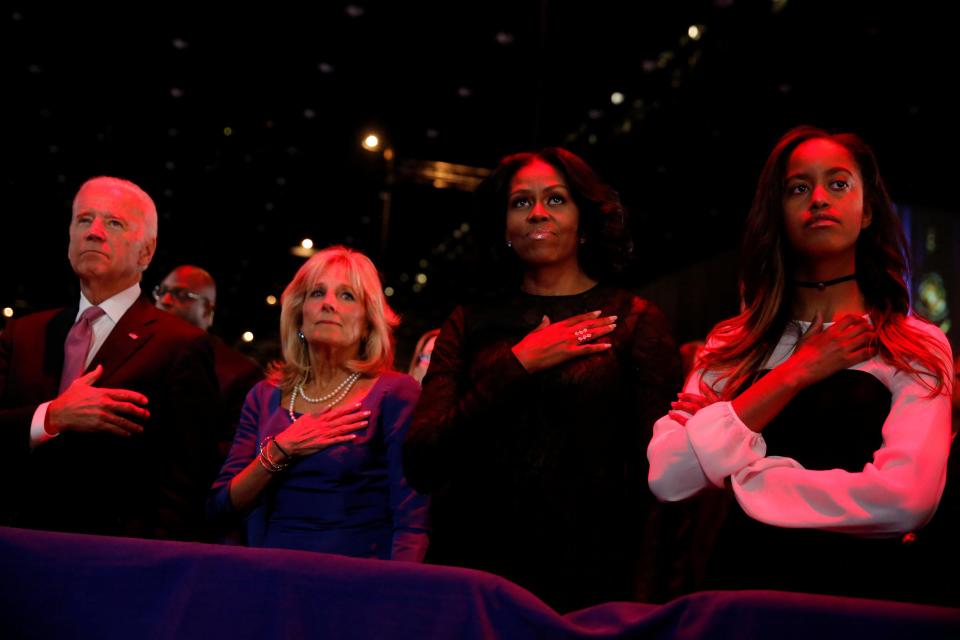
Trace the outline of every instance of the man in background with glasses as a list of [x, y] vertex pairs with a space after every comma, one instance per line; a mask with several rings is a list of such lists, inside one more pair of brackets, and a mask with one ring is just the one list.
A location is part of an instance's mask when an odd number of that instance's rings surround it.
[[[209, 331], [213, 322], [216, 305], [216, 284], [212, 276], [202, 268], [190, 265], [175, 267], [153, 291], [153, 297], [158, 308], [178, 316], [204, 331]], [[210, 339], [214, 349], [215, 368], [223, 402], [223, 415], [217, 435], [218, 447], [223, 458], [228, 453], [242, 406], [247, 393], [263, 376], [263, 371], [257, 363], [237, 350], [230, 347], [220, 338], [211, 334]]]
[[152, 294], [158, 308], [178, 316], [204, 331], [208, 331], [213, 322], [216, 298], [216, 285], [209, 273], [199, 267], [187, 265], [174, 268], [161, 283], [153, 288]]

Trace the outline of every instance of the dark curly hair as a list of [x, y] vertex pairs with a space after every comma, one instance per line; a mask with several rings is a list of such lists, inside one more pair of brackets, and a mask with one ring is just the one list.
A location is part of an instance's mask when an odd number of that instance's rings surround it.
[[552, 166], [562, 176], [579, 211], [578, 233], [583, 242], [578, 245], [578, 263], [587, 275], [596, 280], [604, 280], [623, 271], [633, 256], [633, 244], [628, 227], [628, 215], [617, 192], [602, 181], [595, 171], [579, 156], [562, 148], [550, 147], [535, 151], [518, 153], [502, 157], [497, 167], [478, 189], [479, 205], [486, 216], [492, 211], [499, 215], [500, 225], [495, 228], [499, 230], [495, 244], [501, 246], [505, 228], [510, 184], [516, 172], [538, 159]]

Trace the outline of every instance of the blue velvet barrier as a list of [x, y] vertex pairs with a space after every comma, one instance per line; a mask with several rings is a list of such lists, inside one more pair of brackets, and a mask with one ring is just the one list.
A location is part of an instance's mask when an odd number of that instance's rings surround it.
[[635, 603], [611, 603], [560, 616], [524, 589], [496, 576], [472, 570], [376, 560], [364, 560], [304, 552], [78, 535], [0, 528], [0, 638], [192, 639], [269, 640], [275, 638], [615, 638], [844, 638], [960, 638], [960, 609], [766, 591], [710, 592], [691, 595], [661, 606]]

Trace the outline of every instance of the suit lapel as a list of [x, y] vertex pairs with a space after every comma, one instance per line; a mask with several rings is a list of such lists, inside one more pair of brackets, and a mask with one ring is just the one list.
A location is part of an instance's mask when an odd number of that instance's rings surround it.
[[130, 358], [150, 341], [155, 334], [156, 328], [156, 309], [143, 298], [139, 298], [126, 312], [111, 332], [90, 364], [87, 371], [94, 369], [98, 365], [102, 363], [104, 370], [100, 378], [101, 384], [117, 371]]
[[63, 368], [65, 341], [70, 329], [74, 324], [79, 306], [75, 304], [62, 310], [54, 315], [47, 324], [45, 331], [43, 361], [43, 372], [46, 379], [55, 381], [54, 390], [58, 387]]

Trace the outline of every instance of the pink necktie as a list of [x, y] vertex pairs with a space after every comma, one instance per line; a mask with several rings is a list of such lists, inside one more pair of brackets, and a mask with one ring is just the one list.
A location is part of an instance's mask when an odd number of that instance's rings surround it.
[[81, 375], [86, 365], [86, 361], [93, 339], [92, 323], [106, 312], [97, 306], [91, 306], [84, 311], [68, 333], [65, 343], [65, 355], [60, 386], [60, 394], [77, 378]]

